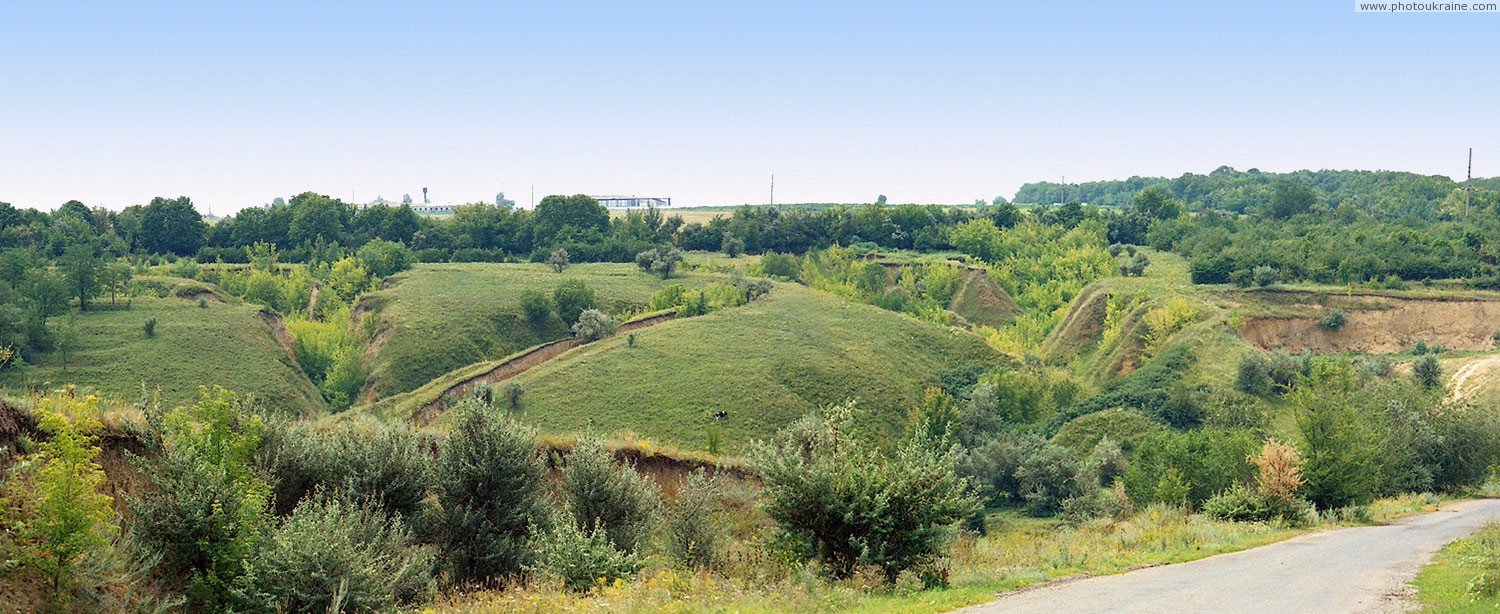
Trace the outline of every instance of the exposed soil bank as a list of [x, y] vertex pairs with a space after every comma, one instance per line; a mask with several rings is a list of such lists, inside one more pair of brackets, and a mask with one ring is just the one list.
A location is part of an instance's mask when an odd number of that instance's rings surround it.
[[1379, 353], [1392, 353], [1408, 349], [1419, 340], [1457, 350], [1486, 350], [1494, 347], [1493, 334], [1500, 329], [1500, 301], [1478, 300], [1415, 299], [1382, 297], [1378, 307], [1359, 309], [1345, 309], [1346, 323], [1336, 331], [1321, 328], [1317, 317], [1282, 316], [1246, 317], [1240, 333], [1249, 342], [1263, 349], [1282, 348], [1292, 352], [1307, 349], [1320, 354], [1356, 350]]

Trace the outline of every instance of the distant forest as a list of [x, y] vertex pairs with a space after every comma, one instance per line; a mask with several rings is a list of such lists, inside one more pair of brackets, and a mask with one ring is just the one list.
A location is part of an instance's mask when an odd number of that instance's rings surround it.
[[[1075, 201], [1086, 204], [1117, 207], [1131, 204], [1138, 193], [1147, 188], [1156, 187], [1178, 200], [1190, 211], [1213, 210], [1247, 213], [1265, 208], [1274, 203], [1277, 185], [1299, 185], [1313, 189], [1317, 203], [1332, 211], [1345, 203], [1359, 212], [1390, 218], [1414, 217], [1431, 220], [1455, 213], [1454, 206], [1463, 207], [1462, 194], [1455, 194], [1465, 183], [1442, 176], [1393, 171], [1327, 170], [1272, 173], [1254, 169], [1240, 171], [1227, 166], [1222, 166], [1208, 174], [1185, 173], [1177, 178], [1155, 177], [1132, 177], [1128, 179], [1065, 184], [1050, 182], [1027, 183], [1018, 190], [1013, 202], [1027, 204], [1054, 204]], [[1473, 181], [1475, 205], [1494, 207], [1500, 188], [1500, 176]]]

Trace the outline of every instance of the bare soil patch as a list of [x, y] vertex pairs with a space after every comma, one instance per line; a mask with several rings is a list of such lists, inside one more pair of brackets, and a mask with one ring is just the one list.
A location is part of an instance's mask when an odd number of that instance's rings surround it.
[[1320, 354], [1356, 350], [1378, 353], [1394, 353], [1409, 348], [1419, 340], [1457, 350], [1484, 350], [1493, 347], [1492, 335], [1500, 326], [1500, 301], [1474, 300], [1416, 299], [1384, 297], [1379, 307], [1362, 309], [1344, 309], [1346, 323], [1337, 330], [1328, 330], [1320, 326], [1318, 317], [1284, 316], [1246, 317], [1240, 332], [1245, 340], [1263, 349], [1281, 348], [1291, 351], [1309, 350]]

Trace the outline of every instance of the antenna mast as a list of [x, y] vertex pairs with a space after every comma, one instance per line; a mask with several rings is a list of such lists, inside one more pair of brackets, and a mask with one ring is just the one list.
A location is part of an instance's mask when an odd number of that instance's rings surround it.
[[774, 172], [770, 178], [770, 200], [769, 204], [774, 207], [774, 183], [775, 185], [774, 176]]

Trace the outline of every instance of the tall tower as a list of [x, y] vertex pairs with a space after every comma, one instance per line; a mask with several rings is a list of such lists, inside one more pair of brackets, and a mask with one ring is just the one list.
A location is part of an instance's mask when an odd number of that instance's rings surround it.
[[423, 196], [423, 204], [430, 204], [430, 200], [428, 198], [428, 190], [427, 186], [422, 188]]

